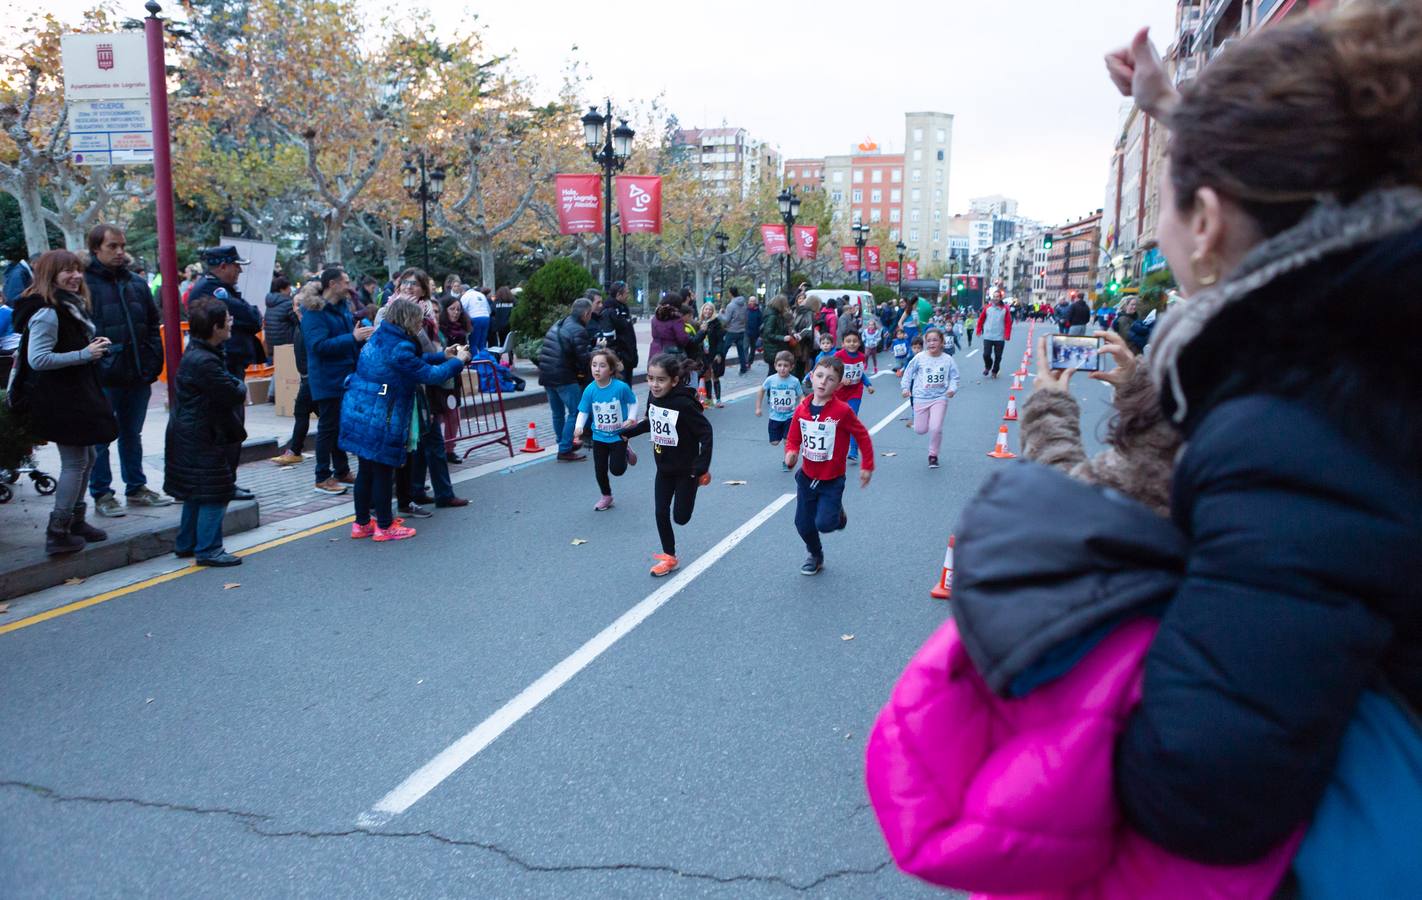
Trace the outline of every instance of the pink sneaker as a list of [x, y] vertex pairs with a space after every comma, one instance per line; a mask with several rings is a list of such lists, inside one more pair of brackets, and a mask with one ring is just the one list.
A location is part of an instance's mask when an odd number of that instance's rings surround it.
[[375, 523], [372, 521], [362, 525], [358, 523], [352, 523], [351, 536], [352, 539], [362, 539], [371, 537], [375, 532]]
[[594, 508], [595, 511], [605, 511], [611, 509], [614, 505], [613, 497], [610, 495], [603, 495]]
[[392, 522], [391, 528], [383, 529], [376, 526], [373, 539], [377, 542], [395, 541], [415, 537], [416, 529], [407, 527], [396, 522]]
[[626, 450], [626, 458], [629, 466], [635, 466], [637, 463], [637, 456], [629, 444]]

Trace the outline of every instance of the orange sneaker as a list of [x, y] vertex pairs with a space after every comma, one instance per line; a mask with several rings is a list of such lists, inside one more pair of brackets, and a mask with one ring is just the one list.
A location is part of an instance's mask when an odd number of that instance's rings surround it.
[[351, 536], [352, 539], [362, 539], [371, 537], [375, 532], [375, 524], [373, 520], [363, 525], [359, 523], [352, 523]]
[[678, 561], [676, 557], [666, 554], [655, 554], [654, 559], [660, 561], [650, 569], [650, 574], [654, 577], [662, 577], [668, 575], [678, 567]]
[[373, 539], [377, 542], [396, 541], [414, 537], [417, 533], [415, 528], [406, 527], [397, 520], [388, 529], [382, 529], [376, 526]]

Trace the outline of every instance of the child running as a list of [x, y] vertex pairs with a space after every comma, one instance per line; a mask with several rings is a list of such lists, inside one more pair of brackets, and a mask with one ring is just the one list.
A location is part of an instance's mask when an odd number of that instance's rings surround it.
[[[911, 352], [907, 358], [909, 359], [923, 351], [923, 341], [921, 337], [915, 336], [910, 343]], [[911, 428], [915, 426], [913, 417], [914, 409], [914, 401], [910, 392], [910, 416], [905, 422], [905, 427]], [[907, 359], [894, 374], [902, 376], [907, 366]], [[910, 390], [912, 390], [913, 381], [910, 378]]]
[[861, 488], [868, 486], [874, 466], [874, 453], [869, 432], [848, 405], [834, 396], [844, 375], [844, 364], [837, 356], [819, 360], [811, 374], [812, 392], [795, 410], [793, 424], [788, 435], [785, 465], [792, 469], [803, 456], [803, 467], [796, 473], [797, 493], [796, 527], [810, 554], [799, 570], [803, 576], [817, 575], [823, 567], [824, 555], [820, 534], [841, 530], [847, 526], [848, 518], [843, 508], [843, 493], [846, 482], [846, 461], [849, 443], [837, 434], [841, 426], [862, 446], [865, 457], [860, 472]]
[[917, 434], [930, 434], [928, 464], [931, 470], [939, 467], [938, 455], [941, 444], [943, 423], [948, 400], [954, 397], [959, 387], [960, 377], [958, 368], [952, 356], [944, 353], [944, 335], [938, 328], [929, 328], [924, 335], [924, 351], [916, 354], [907, 366], [901, 380], [902, 396], [911, 398], [914, 410], [913, 427]]
[[[594, 382], [585, 389], [579, 405], [574, 434], [580, 437], [591, 419], [595, 476], [602, 495], [593, 510], [606, 511], [614, 506], [609, 474], [619, 477], [625, 473], [627, 466], [636, 464], [636, 456], [620, 434], [621, 430], [630, 426], [637, 421], [638, 400], [628, 384], [618, 378], [623, 364], [613, 351], [601, 348], [591, 354], [590, 367]], [[575, 439], [574, 450], [579, 445]]]
[[891, 350], [895, 360], [894, 374], [900, 377], [911, 355], [911, 345], [905, 329], [901, 326], [896, 329], [894, 339], [891, 346]]
[[[842, 339], [843, 347], [834, 354], [843, 363], [843, 379], [836, 393], [837, 399], [845, 402], [857, 416], [861, 406], [864, 390], [874, 394], [873, 382], [865, 377], [867, 358], [860, 349], [862, 343], [860, 333], [852, 330], [845, 333]], [[847, 459], [857, 462], [859, 458], [856, 440], [851, 436]]]
[[873, 374], [878, 375], [877, 355], [880, 349], [883, 335], [878, 320], [872, 316], [868, 316], [865, 321], [863, 336], [864, 350], [869, 359]]
[[811, 375], [815, 366], [822, 360], [835, 354], [835, 339], [831, 334], [825, 333], [819, 336], [818, 343], [820, 350], [810, 367], [803, 380], [803, 385], [807, 393], [811, 385]]
[[683, 362], [677, 355], [659, 354], [648, 364], [647, 381], [650, 396], [646, 418], [620, 433], [626, 438], [650, 432], [657, 468], [654, 486], [655, 517], [663, 552], [654, 556], [657, 562], [650, 571], [654, 578], [670, 574], [678, 565], [672, 524], [686, 525], [692, 517], [698, 487], [710, 483], [709, 469], [712, 453], [712, 427], [694, 390], [680, 384]]
[[[757, 417], [762, 415], [766, 399], [769, 399], [770, 415], [768, 425], [768, 433], [771, 446], [778, 446], [787, 436], [796, 407], [805, 393], [801, 382], [793, 377], [794, 355], [788, 351], [780, 351], [775, 358], [775, 372], [764, 381], [756, 399], [755, 413]], [[782, 469], [789, 472], [789, 466], [782, 463]]]

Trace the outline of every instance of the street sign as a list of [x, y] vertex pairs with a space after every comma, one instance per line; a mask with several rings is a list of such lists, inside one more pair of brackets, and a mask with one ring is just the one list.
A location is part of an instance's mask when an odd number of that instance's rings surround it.
[[148, 97], [139, 98], [77, 101], [69, 105], [69, 125], [71, 158], [75, 165], [101, 166], [131, 164], [151, 164], [153, 159], [152, 115]]
[[144, 33], [134, 31], [109, 34], [66, 34], [61, 36], [61, 45], [66, 101], [72, 103], [79, 101], [149, 98], [148, 58]]

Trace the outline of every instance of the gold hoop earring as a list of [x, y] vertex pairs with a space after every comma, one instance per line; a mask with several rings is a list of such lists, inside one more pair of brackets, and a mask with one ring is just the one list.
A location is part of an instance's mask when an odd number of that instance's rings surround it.
[[1199, 269], [1201, 263], [1205, 261], [1206, 254], [1197, 253], [1190, 259], [1191, 270], [1198, 283], [1204, 287], [1209, 287], [1218, 283], [1220, 276], [1217, 268], [1213, 264], [1205, 274], [1200, 274]]

